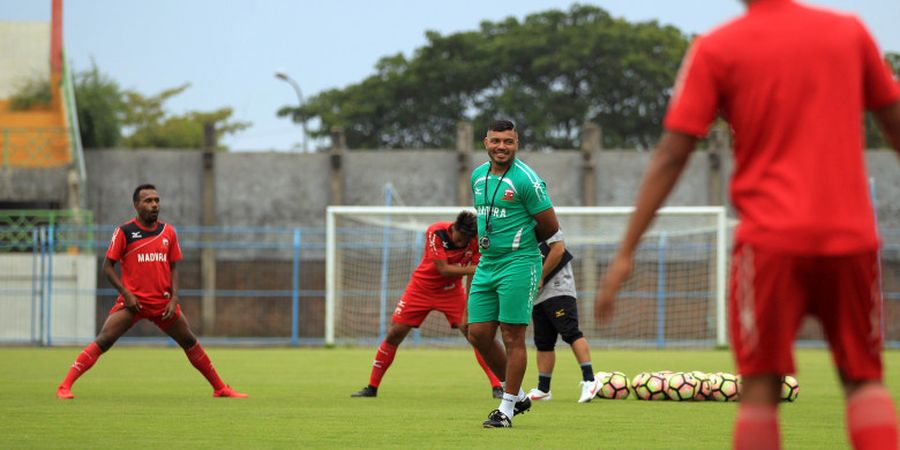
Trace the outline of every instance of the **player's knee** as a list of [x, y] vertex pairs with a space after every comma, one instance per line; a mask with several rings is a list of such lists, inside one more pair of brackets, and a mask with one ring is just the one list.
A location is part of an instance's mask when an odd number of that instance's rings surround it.
[[385, 342], [392, 346], [398, 346], [404, 341], [404, 336], [396, 333], [388, 333], [385, 338]]
[[556, 342], [556, 337], [555, 333], [552, 337], [541, 335], [536, 333], [534, 338], [534, 342], [535, 346], [538, 351], [549, 352], [555, 351], [554, 350]]
[[536, 341], [535, 344], [537, 351], [544, 352], [553, 352], [555, 349], [555, 343], [551, 344], [544, 343], [540, 343]]
[[96, 336], [95, 342], [100, 349], [105, 352], [111, 348], [117, 340], [117, 336], [112, 335], [104, 333], [101, 333]]
[[524, 336], [514, 333], [504, 333], [502, 338], [505, 346], [507, 349], [515, 347], [525, 347]]
[[763, 375], [745, 376], [742, 381], [741, 397], [741, 401], [752, 404], [778, 404], [780, 397], [781, 379], [780, 375], [767, 374]]
[[574, 328], [574, 329], [566, 332], [562, 334], [563, 341], [570, 345], [576, 341], [584, 336], [582, 332], [578, 328]]
[[188, 335], [180, 338], [176, 341], [178, 342], [179, 346], [186, 350], [192, 348], [197, 344], [198, 340], [192, 333]]

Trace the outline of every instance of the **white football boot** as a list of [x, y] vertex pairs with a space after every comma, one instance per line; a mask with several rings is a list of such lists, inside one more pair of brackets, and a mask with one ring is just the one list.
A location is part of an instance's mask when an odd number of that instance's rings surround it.
[[594, 381], [580, 381], [581, 389], [581, 393], [577, 403], [586, 403], [591, 401], [598, 392], [601, 385], [600, 380], [595, 377]]
[[533, 388], [527, 393], [527, 397], [534, 401], [547, 401], [552, 399], [552, 392], [544, 392], [537, 388]]

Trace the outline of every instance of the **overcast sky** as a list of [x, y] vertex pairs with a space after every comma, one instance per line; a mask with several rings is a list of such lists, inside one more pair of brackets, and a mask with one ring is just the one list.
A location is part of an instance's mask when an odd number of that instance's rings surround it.
[[[254, 123], [252, 127], [225, 141], [233, 150], [290, 150], [301, 142], [301, 127], [274, 115], [281, 106], [298, 103], [292, 87], [272, 75], [282, 69], [297, 81], [304, 95], [311, 96], [327, 89], [345, 87], [370, 75], [378, 58], [400, 52], [408, 56], [417, 48], [425, 44], [424, 31], [434, 30], [444, 34], [476, 29], [482, 20], [496, 21], [512, 15], [518, 18], [549, 9], [567, 9], [573, 2], [554, 0], [524, 0], [510, 1], [473, 0], [365, 1], [247, 0], [64, 0], [64, 36], [67, 55], [77, 71], [88, 68], [93, 57], [100, 69], [125, 87], [150, 95], [188, 81], [193, 87], [166, 104], [171, 111], [210, 110], [225, 106], [234, 107], [236, 119]], [[606, 0], [590, 2], [630, 21], [654, 20], [675, 26], [688, 33], [700, 33], [743, 12], [743, 4], [736, 0]], [[858, 14], [867, 23], [884, 51], [900, 51], [900, 0], [810, 0], [806, 2]], [[50, 21], [50, 0], [0, 0], [0, 21]]]

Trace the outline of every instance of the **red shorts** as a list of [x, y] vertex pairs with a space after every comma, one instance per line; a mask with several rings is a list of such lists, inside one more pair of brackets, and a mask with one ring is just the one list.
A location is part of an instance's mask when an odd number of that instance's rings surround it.
[[739, 373], [744, 375], [785, 374], [795, 373], [792, 345], [805, 314], [811, 314], [819, 320], [832, 353], [833, 360], [844, 378], [852, 381], [881, 380], [883, 371], [881, 355], [883, 340], [881, 321], [881, 296], [878, 277], [879, 269], [876, 250], [842, 256], [787, 255], [745, 244], [737, 243], [732, 256], [729, 306], [731, 339]]
[[464, 291], [460, 289], [454, 289], [444, 292], [434, 292], [426, 293], [408, 288], [397, 305], [392, 316], [392, 322], [403, 324], [418, 328], [431, 311], [439, 311], [443, 313], [452, 328], [457, 328], [461, 322], [466, 303], [466, 299]]
[[[167, 320], [163, 320], [163, 316], [167, 302], [140, 302], [141, 308], [140, 312], [134, 315], [132, 325], [142, 319], [146, 319], [157, 325], [160, 329], [165, 330], [170, 326], [180, 317], [181, 313], [180, 305], [176, 306], [175, 314]], [[117, 301], [109, 312], [110, 315], [125, 308], [123, 301]]]

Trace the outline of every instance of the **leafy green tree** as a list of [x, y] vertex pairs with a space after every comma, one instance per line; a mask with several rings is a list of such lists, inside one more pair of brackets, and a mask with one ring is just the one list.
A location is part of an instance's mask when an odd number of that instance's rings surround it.
[[321, 126], [311, 132], [316, 137], [326, 136], [332, 126], [343, 128], [349, 148], [444, 148], [453, 146], [456, 122], [469, 119], [480, 126], [499, 116], [510, 117], [519, 124], [524, 148], [577, 148], [581, 127], [587, 119], [603, 126], [605, 147], [649, 147], [656, 140], [677, 68], [688, 44], [688, 37], [675, 28], [654, 22], [632, 23], [615, 18], [599, 7], [575, 4], [568, 11], [552, 10], [527, 16], [522, 22], [512, 17], [497, 22], [483, 21], [478, 30], [444, 35], [434, 32], [426, 33], [427, 44], [416, 50], [410, 59], [400, 54], [382, 58], [376, 66], [375, 73], [357, 84], [320, 93], [310, 99], [302, 108], [282, 107], [277, 115], [298, 121], [318, 118]]
[[116, 82], [101, 72], [93, 60], [91, 69], [76, 73], [74, 87], [78, 118], [82, 143], [85, 148], [111, 148], [120, 145], [122, 133], [122, 122], [126, 109], [124, 93]]
[[[227, 107], [208, 112], [192, 111], [179, 115], [172, 115], [166, 112], [163, 106], [166, 101], [180, 94], [190, 87], [189, 82], [166, 90], [152, 96], [147, 96], [131, 91], [126, 93], [127, 110], [122, 124], [131, 131], [123, 140], [124, 146], [134, 148], [164, 148], [199, 149], [203, 147], [204, 132], [203, 127], [206, 122], [213, 123], [218, 137], [238, 132], [249, 127], [251, 123], [230, 121], [234, 110]], [[224, 150], [224, 145], [218, 148]]]
[[75, 82], [75, 91], [82, 142], [85, 148], [110, 148], [122, 146], [130, 148], [163, 148], [202, 149], [204, 136], [203, 123], [213, 122], [218, 137], [239, 132], [251, 125], [246, 122], [232, 121], [232, 108], [222, 108], [212, 111], [192, 111], [182, 114], [171, 114], [165, 110], [164, 105], [166, 101], [182, 93], [191, 86], [187, 84], [164, 90], [156, 95], [146, 96], [135, 91], [123, 91], [114, 80], [103, 74], [93, 62], [91, 69], [78, 73]]
[[[878, 126], [876, 121], [871, 113], [867, 113], [865, 119], [865, 132], [866, 148], [873, 149], [890, 148], [890, 144], [885, 139]], [[888, 52], [885, 56], [887, 63], [892, 69], [896, 77], [900, 79], [900, 53]]]

